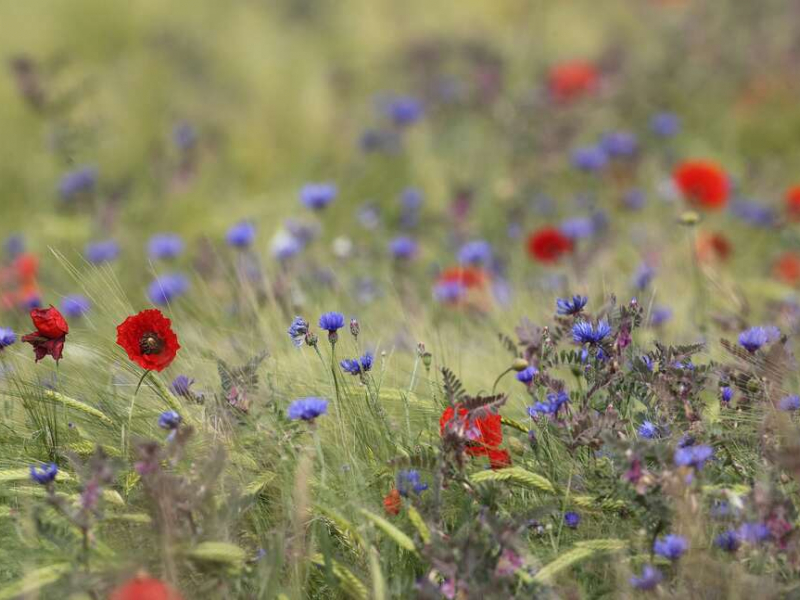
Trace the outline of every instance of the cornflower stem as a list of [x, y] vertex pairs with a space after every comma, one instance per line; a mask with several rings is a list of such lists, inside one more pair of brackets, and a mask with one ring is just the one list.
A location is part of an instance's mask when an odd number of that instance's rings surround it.
[[503, 377], [512, 371], [513, 371], [513, 367], [509, 367], [500, 374], [496, 379], [493, 385], [492, 390], [492, 394], [494, 394], [496, 390], [497, 386]]
[[336, 342], [331, 339], [331, 357], [330, 370], [333, 381], [337, 413], [340, 427], [341, 439], [342, 443], [345, 444], [345, 432], [342, 407], [341, 393], [336, 371], [336, 365], [335, 350]]

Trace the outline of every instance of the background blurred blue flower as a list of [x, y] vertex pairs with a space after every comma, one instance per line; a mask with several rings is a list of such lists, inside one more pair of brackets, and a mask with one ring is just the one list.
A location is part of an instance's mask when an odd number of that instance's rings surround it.
[[76, 294], [64, 297], [60, 304], [60, 309], [64, 316], [70, 318], [78, 318], [83, 316], [91, 309], [91, 302], [84, 296]]
[[228, 245], [239, 248], [244, 248], [250, 246], [254, 241], [256, 233], [256, 228], [251, 222], [243, 221], [234, 225], [227, 231], [226, 238]]
[[158, 277], [153, 280], [148, 287], [148, 297], [153, 304], [160, 305], [165, 305], [182, 296], [189, 290], [189, 281], [187, 277], [180, 273], [170, 273]]
[[336, 186], [331, 183], [310, 183], [303, 186], [300, 191], [300, 199], [303, 205], [308, 208], [314, 210], [320, 210], [326, 207], [336, 198], [338, 191]]
[[178, 257], [183, 251], [185, 245], [183, 240], [179, 235], [172, 233], [163, 233], [154, 235], [149, 239], [147, 247], [150, 259], [170, 259]]

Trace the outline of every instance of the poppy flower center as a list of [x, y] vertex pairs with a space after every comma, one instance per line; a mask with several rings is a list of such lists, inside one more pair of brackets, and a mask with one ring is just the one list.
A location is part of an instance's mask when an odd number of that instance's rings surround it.
[[153, 332], [148, 332], [143, 334], [139, 341], [139, 347], [142, 354], [148, 355], [157, 354], [164, 350], [165, 344], [164, 340], [155, 333]]

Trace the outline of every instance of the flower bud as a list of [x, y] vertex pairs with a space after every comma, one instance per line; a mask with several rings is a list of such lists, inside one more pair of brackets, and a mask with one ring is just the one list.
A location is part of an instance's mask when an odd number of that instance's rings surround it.
[[528, 363], [525, 359], [521, 358], [515, 358], [511, 366], [514, 371], [519, 372], [524, 371], [528, 367]]
[[424, 352], [422, 355], [422, 362], [426, 369], [429, 369], [432, 363], [432, 354], [429, 352]]
[[306, 344], [312, 347], [316, 346], [318, 342], [318, 336], [314, 333], [310, 331], [308, 331], [305, 336], [305, 340]]
[[359, 323], [355, 318], [351, 318], [350, 323], [350, 329], [351, 335], [355, 338], [357, 338], [360, 332], [360, 327]]

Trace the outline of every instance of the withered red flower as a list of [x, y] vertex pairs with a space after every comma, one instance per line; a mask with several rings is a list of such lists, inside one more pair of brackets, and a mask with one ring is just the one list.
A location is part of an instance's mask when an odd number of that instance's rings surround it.
[[694, 207], [710, 210], [719, 210], [725, 206], [729, 197], [730, 186], [727, 174], [716, 163], [705, 160], [689, 160], [678, 165], [673, 174], [674, 181], [688, 203]]
[[527, 241], [527, 249], [530, 256], [540, 262], [547, 263], [555, 263], [563, 255], [571, 252], [573, 248], [573, 244], [572, 240], [555, 227], [547, 226], [531, 233]]
[[445, 430], [449, 428], [458, 430], [462, 435], [468, 439], [467, 453], [473, 456], [487, 455], [491, 450], [496, 450], [503, 440], [501, 425], [501, 416], [493, 412], [476, 417], [468, 418], [469, 410], [459, 405], [457, 411], [452, 407], [446, 407], [440, 418], [440, 434], [444, 434]]
[[109, 600], [182, 600], [182, 596], [173, 588], [167, 584], [159, 580], [145, 576], [137, 576], [116, 588], [110, 595]]
[[33, 346], [37, 362], [50, 354], [57, 362], [61, 359], [66, 336], [69, 330], [67, 322], [58, 310], [51, 305], [48, 309], [35, 308], [31, 310], [30, 315], [36, 331], [22, 337], [22, 341], [29, 343]]
[[129, 358], [143, 368], [149, 370], [161, 371], [173, 361], [180, 347], [177, 336], [171, 328], [171, 321], [157, 309], [149, 309], [129, 317], [117, 327], [117, 344], [126, 350]]
[[549, 73], [548, 86], [551, 94], [555, 100], [562, 103], [571, 101], [594, 92], [598, 83], [598, 72], [592, 64], [584, 61], [577, 60], [566, 62], [554, 66]]
[[386, 513], [394, 516], [395, 515], [399, 514], [402, 504], [402, 499], [398, 490], [394, 488], [384, 497], [383, 502]]

